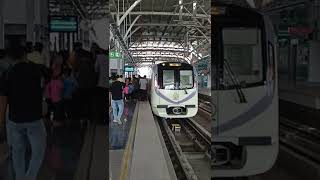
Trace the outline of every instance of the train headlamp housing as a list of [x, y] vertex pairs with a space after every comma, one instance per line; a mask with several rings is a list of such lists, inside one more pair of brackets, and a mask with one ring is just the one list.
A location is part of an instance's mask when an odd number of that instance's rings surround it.
[[182, 65], [179, 63], [169, 63], [169, 66], [174, 67], [178, 67]]
[[212, 15], [225, 15], [226, 13], [226, 7], [217, 6], [213, 6], [215, 7], [212, 7]]
[[154, 78], [154, 85], [155, 89], [159, 89], [159, 87], [157, 79], [157, 75], [155, 75]]

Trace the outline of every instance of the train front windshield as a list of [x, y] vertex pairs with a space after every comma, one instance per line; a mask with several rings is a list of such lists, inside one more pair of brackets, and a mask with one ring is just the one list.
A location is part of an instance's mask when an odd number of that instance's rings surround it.
[[224, 80], [227, 86], [231, 86], [232, 82], [229, 70], [233, 72], [237, 79], [244, 84], [248, 85], [252, 85], [263, 82], [263, 67], [261, 39], [261, 30], [257, 28], [253, 27], [239, 28], [241, 27], [230, 27], [226, 28], [223, 28], [222, 31], [224, 59], [224, 66], [230, 65], [230, 69], [224, 67]]
[[217, 11], [214, 17], [216, 25], [213, 30], [214, 34], [213, 53], [213, 62], [212, 67], [215, 71], [213, 81], [214, 79], [213, 87], [220, 89], [232, 89], [236, 86], [248, 87], [261, 86], [263, 85], [266, 78], [266, 54], [264, 25], [262, 16], [252, 11], [244, 9], [232, 7], [221, 7], [217, 6]]
[[194, 74], [192, 66], [188, 65], [180, 66], [174, 67], [176, 66], [164, 66], [160, 65], [159, 68], [158, 82], [159, 82], [160, 89], [171, 90], [175, 90], [192, 89], [194, 86]]

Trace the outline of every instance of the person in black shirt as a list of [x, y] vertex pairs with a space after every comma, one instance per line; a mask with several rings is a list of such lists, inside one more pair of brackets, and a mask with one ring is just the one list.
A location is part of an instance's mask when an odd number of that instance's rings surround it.
[[[14, 61], [15, 64], [7, 70], [7, 72], [2, 75], [0, 85], [0, 126], [3, 127], [5, 122], [7, 106], [9, 104], [9, 118], [6, 123], [8, 143], [12, 152], [12, 157], [16, 180], [35, 180], [42, 163], [45, 154], [46, 142], [46, 130], [42, 118], [42, 92], [43, 92], [41, 80], [44, 75], [44, 71], [43, 66], [27, 61], [24, 49], [17, 43], [13, 43], [9, 51], [10, 58]], [[28, 142], [29, 141], [32, 149], [32, 153], [28, 168], [26, 168], [25, 158], [25, 154]]]
[[119, 81], [119, 79], [115, 78], [114, 77], [114, 81], [112, 84], [110, 88], [110, 92], [112, 97], [111, 100], [113, 115], [113, 122], [118, 122], [116, 123], [122, 124], [121, 119], [123, 112], [124, 107], [123, 96], [123, 89], [125, 85], [123, 82]]

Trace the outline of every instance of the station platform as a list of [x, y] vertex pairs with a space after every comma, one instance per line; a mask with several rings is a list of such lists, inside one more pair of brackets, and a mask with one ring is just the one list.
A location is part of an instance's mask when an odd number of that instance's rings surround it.
[[169, 156], [162, 138], [160, 130], [156, 123], [151, 110], [150, 104], [147, 102], [137, 101], [139, 102], [126, 102], [125, 107], [124, 116], [126, 117], [127, 121], [120, 124], [112, 122], [112, 118], [110, 118], [110, 149], [109, 153], [110, 161], [110, 176], [112, 180], [151, 180], [172, 180], [176, 179], [172, 165]]
[[296, 82], [298, 83], [294, 84], [291, 84], [286, 81], [279, 81], [279, 96], [280, 100], [286, 101], [300, 105], [308, 107], [313, 109], [320, 110], [320, 83]]
[[[46, 148], [46, 153], [41, 167], [38, 174], [38, 180], [51, 179], [68, 180], [72, 179], [77, 180], [98, 179], [107, 179], [109, 172], [104, 170], [108, 165], [108, 155], [107, 151], [108, 147], [107, 136], [108, 129], [106, 125], [99, 125], [89, 122], [83, 127], [76, 127], [68, 128], [57, 137], [53, 137], [49, 130], [47, 130], [48, 138]], [[5, 143], [0, 144], [0, 179], [9, 180], [13, 180], [13, 169], [11, 168], [9, 156], [8, 145]], [[27, 155], [27, 159], [29, 159], [31, 149]]]
[[198, 89], [198, 93], [201, 95], [211, 96], [211, 89], [202, 87], [199, 87]]

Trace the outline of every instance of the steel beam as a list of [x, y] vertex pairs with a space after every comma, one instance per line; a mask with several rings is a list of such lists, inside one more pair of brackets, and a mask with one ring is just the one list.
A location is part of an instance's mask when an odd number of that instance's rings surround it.
[[[195, 27], [207, 29], [208, 29], [212, 28], [208, 26], [209, 27], [202, 26], [204, 27], [200, 27], [196, 24], [176, 24], [160, 23], [136, 23], [138, 24], [134, 24], [134, 26], [162, 26], [167, 27], [165, 26], [178, 27]], [[128, 26], [130, 25], [129, 23]]]
[[136, 22], [141, 16], [140, 14], [139, 16], [137, 16], [131, 24], [127, 31], [126, 32], [124, 36], [124, 39], [127, 39], [127, 37], [130, 32], [132, 28]]
[[[124, 12], [122, 16], [119, 20], [117, 25], [120, 26], [123, 21], [127, 16], [130, 12], [131, 14], [131, 12], [136, 6], [137, 5], [143, 0], [136, 0], [129, 8], [126, 12]], [[119, 14], [121, 14], [120, 12]]]
[[[133, 11], [135, 12], [130, 12], [131, 15], [151, 15], [168, 16], [177, 16], [181, 15], [178, 13], [170, 12], [164, 12], [166, 11], [160, 12], [144, 11]], [[202, 14], [197, 14], [196, 18], [210, 18], [210, 15]], [[194, 15], [187, 13], [184, 13], [180, 14], [185, 17], [191, 17]], [[111, 12], [112, 15], [118, 14], [115, 12]], [[123, 14], [121, 11], [120, 14]]]
[[133, 34], [141, 28], [141, 26], [138, 27], [131, 32], [126, 38], [123, 38], [126, 40], [131, 37], [132, 37]]

